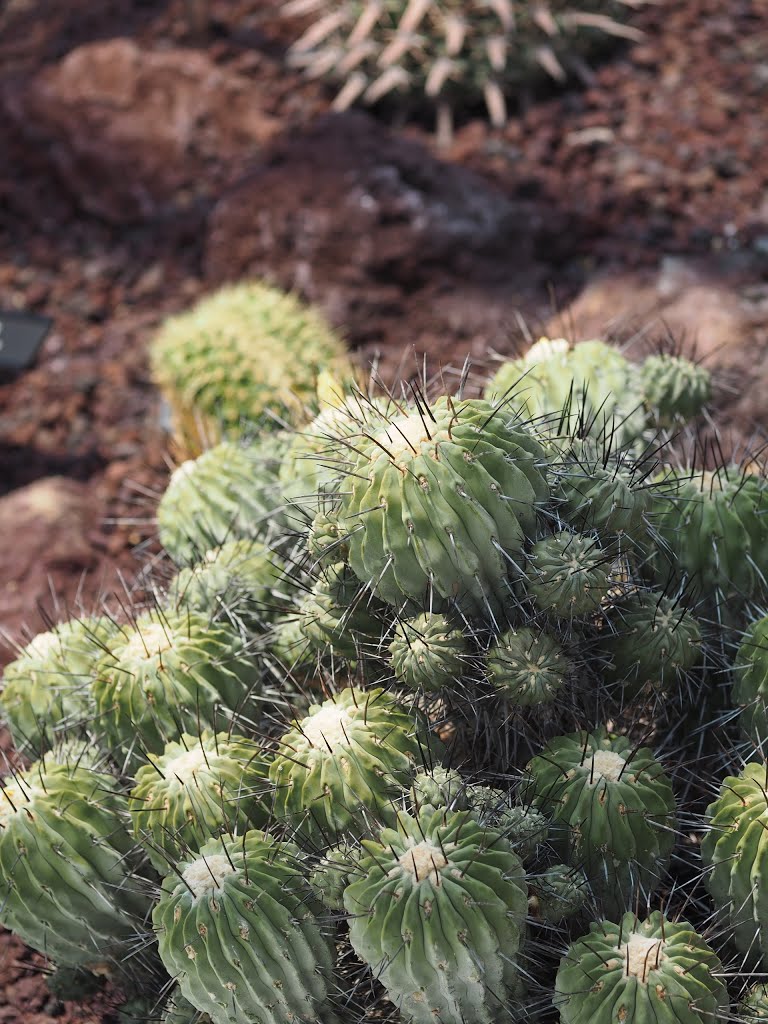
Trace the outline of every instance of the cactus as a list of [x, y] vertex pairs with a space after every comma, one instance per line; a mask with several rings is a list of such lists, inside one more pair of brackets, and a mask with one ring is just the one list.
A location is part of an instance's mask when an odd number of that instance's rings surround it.
[[697, 664], [700, 658], [702, 638], [698, 622], [685, 608], [681, 602], [652, 592], [639, 592], [630, 597], [618, 608], [615, 632], [606, 637], [602, 647], [611, 660], [608, 672], [613, 679], [621, 682], [628, 696], [638, 693], [646, 686], [657, 691], [666, 691]]
[[548, 925], [554, 925], [576, 916], [582, 909], [587, 901], [588, 893], [587, 881], [582, 871], [562, 864], [558, 864], [548, 868], [539, 875], [532, 877], [530, 881], [532, 895], [529, 901], [529, 908], [536, 919]]
[[[358, 577], [386, 602], [401, 608], [410, 599], [422, 608], [430, 606], [430, 593], [454, 602], [469, 614], [482, 615], [502, 606], [512, 593], [509, 576], [535, 526], [538, 507], [549, 495], [542, 467], [545, 452], [525, 428], [505, 424], [504, 418], [485, 401], [439, 399], [432, 405], [404, 412], [357, 441], [349, 454], [350, 474], [341, 486], [340, 518], [348, 525], [350, 536], [349, 563]], [[515, 495], [514, 503], [504, 495]]]
[[261, 669], [244, 645], [238, 633], [224, 624], [211, 625], [203, 615], [182, 610], [178, 612], [148, 611], [139, 616], [132, 627], [124, 627], [107, 641], [104, 653], [95, 671], [93, 690], [100, 719], [113, 749], [123, 751], [132, 764], [146, 751], [160, 755], [166, 742], [178, 736], [181, 731], [195, 732], [200, 728], [216, 729], [235, 718], [248, 696], [260, 687]]
[[90, 687], [91, 673], [102, 652], [102, 646], [114, 628], [112, 622], [105, 618], [91, 617], [62, 623], [51, 630], [37, 635], [5, 669], [0, 705], [17, 750], [32, 755], [39, 755], [68, 732], [76, 729], [92, 716], [93, 702]]
[[428, 768], [419, 768], [414, 775], [410, 793], [411, 803], [417, 811], [424, 805], [429, 805], [435, 808], [447, 808], [451, 810], [463, 810], [467, 808], [466, 784], [459, 772], [439, 766]]
[[210, 1016], [200, 1013], [182, 994], [177, 986], [167, 1001], [164, 1008], [161, 1024], [210, 1024]]
[[328, 0], [294, 0], [285, 8], [288, 14], [318, 14], [318, 18], [291, 47], [291, 62], [312, 77], [328, 78], [341, 86], [333, 105], [340, 111], [359, 101], [369, 105], [392, 93], [436, 105], [446, 119], [454, 107], [471, 107], [484, 100], [492, 124], [502, 126], [507, 116], [506, 97], [550, 77], [559, 81], [583, 66], [583, 54], [592, 52], [597, 42], [614, 36], [636, 38], [638, 34], [624, 23], [628, 6], [604, 0], [553, 0], [541, 8], [529, 3], [495, 3], [424, 0], [400, 0], [384, 5], [360, 0], [350, 3]]
[[659, 485], [660, 493], [654, 504], [653, 525], [657, 535], [651, 555], [654, 577], [662, 586], [685, 575], [690, 578], [703, 597], [715, 601], [718, 611], [727, 616], [735, 615], [738, 607], [748, 601], [756, 601], [768, 593], [768, 480], [732, 464], [711, 472], [670, 471]]
[[269, 442], [246, 445], [224, 441], [195, 459], [184, 462], [174, 471], [157, 510], [159, 540], [176, 564], [196, 563], [210, 550], [237, 539], [268, 539], [283, 525], [283, 501], [277, 479], [277, 468], [281, 450], [281, 440]]
[[315, 866], [309, 880], [310, 887], [313, 893], [326, 909], [335, 912], [344, 910], [343, 893], [355, 875], [363, 851], [357, 843], [344, 842], [329, 848]]
[[409, 786], [416, 767], [431, 756], [440, 757], [441, 744], [430, 732], [426, 721], [395, 701], [381, 689], [366, 691], [350, 688], [311, 708], [308, 717], [296, 722], [282, 738], [270, 771], [270, 777], [275, 786], [274, 808], [277, 819], [288, 821], [304, 839], [326, 845], [346, 831], [360, 833], [367, 830], [370, 822], [391, 820], [395, 812], [393, 802], [403, 788]]
[[280, 842], [256, 829], [241, 836], [209, 840], [196, 855], [177, 864], [177, 871], [166, 876], [152, 919], [158, 938], [160, 956], [168, 973], [177, 979], [182, 995], [203, 1013], [209, 1014], [213, 1024], [293, 1024], [328, 1020], [327, 1011], [332, 963], [331, 945], [322, 933], [313, 909], [313, 900], [303, 872], [298, 849], [292, 844]]
[[200, 736], [182, 735], [179, 741], [167, 743], [161, 755], [148, 754], [148, 763], [138, 769], [129, 804], [135, 836], [146, 844], [151, 862], [160, 874], [166, 874], [178, 860], [189, 853], [197, 853], [204, 843], [222, 832], [235, 834], [266, 826], [270, 813], [270, 800], [266, 797], [268, 790], [268, 765], [260, 748], [243, 736], [205, 731]]
[[299, 629], [309, 642], [313, 649], [322, 651], [329, 648], [337, 655], [352, 660], [358, 656], [361, 644], [376, 642], [381, 628], [379, 621], [369, 608], [371, 597], [361, 586], [359, 581], [344, 563], [338, 563], [324, 569], [310, 592], [301, 603], [299, 610]]
[[178, 608], [188, 608], [207, 616], [211, 622], [224, 621], [240, 629], [247, 636], [261, 631], [276, 612], [276, 589], [284, 584], [283, 568], [277, 556], [258, 540], [239, 539], [231, 541], [206, 553], [204, 560], [196, 565], [182, 569], [172, 581], [168, 590], [171, 606]]
[[553, 818], [551, 836], [568, 865], [584, 868], [594, 893], [608, 914], [618, 913], [631, 903], [638, 891], [651, 892], [658, 886], [674, 845], [675, 802], [670, 782], [648, 748], [634, 749], [626, 737], [612, 736], [600, 730], [590, 734], [583, 732], [555, 739], [527, 767], [528, 778], [524, 791], [525, 798]]
[[150, 345], [152, 375], [172, 408], [178, 440], [193, 451], [203, 435], [236, 437], [255, 423], [266, 429], [277, 429], [282, 418], [305, 420], [307, 407], [315, 397], [318, 375], [328, 368], [351, 374], [344, 344], [336, 337], [318, 313], [295, 298], [260, 283], [240, 283], [208, 295], [189, 311], [166, 320]]
[[736, 947], [752, 961], [762, 958], [763, 970], [768, 964], [768, 893], [760, 883], [768, 846], [765, 821], [768, 816], [768, 774], [764, 763], [747, 764], [738, 777], [727, 777], [722, 784], [718, 797], [706, 811], [710, 824], [701, 844], [702, 861], [708, 869], [707, 884], [717, 911], [728, 928]]
[[524, 938], [527, 898], [523, 867], [507, 842], [497, 833], [483, 828], [464, 812], [449, 812], [427, 807], [416, 817], [399, 813], [396, 827], [383, 830], [378, 841], [364, 840], [358, 876], [344, 892], [344, 903], [349, 916], [350, 940], [358, 956], [371, 966], [405, 1021], [428, 1024], [462, 1024], [470, 1019], [475, 1024], [490, 1024], [499, 1020], [509, 999], [519, 994], [520, 980], [515, 960]]
[[681, 356], [667, 353], [648, 356], [640, 368], [640, 382], [644, 403], [652, 417], [660, 426], [669, 427], [692, 420], [701, 414], [711, 397], [711, 376], [705, 368]]
[[311, 524], [307, 540], [307, 550], [318, 565], [331, 565], [340, 561], [345, 561], [348, 556], [348, 539], [346, 531], [334, 513], [321, 510], [317, 512]]
[[768, 737], [768, 616], [764, 616], [750, 625], [743, 638], [736, 655], [734, 669], [733, 703], [741, 707], [740, 723], [744, 733], [757, 747], [762, 749]]
[[119, 961], [126, 956], [142, 932], [150, 901], [138, 878], [125, 798], [119, 794], [114, 777], [90, 768], [56, 763], [48, 754], [43, 759], [5, 779], [0, 788], [0, 924], [14, 931], [29, 945], [66, 967], [86, 967], [97, 973], [118, 972]]
[[396, 628], [394, 637], [389, 647], [392, 669], [396, 679], [410, 689], [439, 690], [457, 680], [461, 677], [468, 655], [467, 643], [462, 631], [453, 627], [446, 615], [425, 613], [417, 617], [399, 622]]
[[555, 618], [570, 619], [595, 613], [610, 588], [610, 560], [594, 538], [565, 531], [561, 531], [534, 544], [529, 555], [528, 591], [537, 607]]
[[750, 1024], [768, 1019], [768, 986], [762, 982], [753, 986], [747, 993], [740, 1003], [738, 1014], [738, 1019]]
[[669, 921], [657, 910], [641, 923], [633, 913], [626, 913], [617, 924], [606, 921], [592, 923], [589, 933], [572, 944], [561, 962], [556, 981], [555, 1007], [559, 1010], [561, 1024], [587, 1024], [593, 1022], [652, 1020], [672, 1024], [713, 1024], [726, 1017], [729, 1006], [722, 965], [716, 954], [701, 936], [686, 921]]
[[562, 647], [556, 638], [547, 632], [522, 627], [509, 630], [494, 640], [489, 649], [487, 659], [487, 675], [489, 681], [499, 694], [513, 706], [526, 707], [550, 703], [556, 699], [567, 680], [569, 672], [569, 662]]
[[522, 861], [529, 861], [535, 857], [540, 845], [547, 840], [549, 828], [549, 820], [534, 807], [511, 804], [508, 792], [483, 785], [470, 785], [465, 788], [466, 804], [473, 818], [483, 826], [500, 833], [511, 845]]

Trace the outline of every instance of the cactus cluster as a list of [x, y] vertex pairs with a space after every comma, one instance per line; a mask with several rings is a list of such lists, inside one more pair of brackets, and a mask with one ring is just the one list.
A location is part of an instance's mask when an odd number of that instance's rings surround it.
[[755, 471], [674, 469], [666, 434], [697, 413], [706, 396], [697, 371], [665, 358], [646, 364], [629, 391], [625, 356], [605, 346], [573, 347], [554, 342], [529, 357], [535, 399], [488, 382], [485, 398], [427, 394], [417, 386], [394, 393], [330, 392], [308, 425], [221, 442], [175, 472], [157, 512], [165, 552], [136, 606], [57, 625], [28, 644], [5, 671], [0, 708], [29, 767], [11, 767], [0, 791], [0, 921], [53, 961], [60, 989], [108, 973], [135, 996], [122, 1016], [181, 1024], [354, 1024], [371, 1019], [449, 1024], [541, 1020], [715, 1024], [741, 999], [746, 1021], [764, 1012], [759, 982], [768, 965], [768, 917], [762, 861], [768, 819], [766, 613], [762, 500], [768, 485]]

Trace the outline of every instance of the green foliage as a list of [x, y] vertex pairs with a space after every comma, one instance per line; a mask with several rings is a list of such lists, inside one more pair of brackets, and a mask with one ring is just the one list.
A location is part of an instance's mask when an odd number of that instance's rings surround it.
[[323, 1021], [328, 998], [332, 965], [332, 950], [313, 911], [313, 902], [297, 848], [253, 829], [241, 837], [224, 837], [207, 842], [196, 855], [181, 862], [164, 880], [160, 899], [153, 912], [153, 923], [158, 936], [160, 957], [169, 974], [177, 979], [182, 995], [195, 1007], [210, 1015], [213, 1024], [294, 1024], [298, 1021]]
[[482, 827], [465, 812], [453, 812], [426, 807], [416, 818], [400, 812], [395, 828], [384, 829], [377, 841], [363, 840], [365, 854], [359, 863], [359, 875], [344, 892], [344, 903], [349, 916], [350, 940], [357, 954], [375, 971], [404, 1020], [427, 1024], [438, 1020], [447, 1024], [461, 1024], [468, 1020], [481, 1024], [497, 1022], [500, 1008], [519, 991], [520, 979], [515, 957], [524, 940], [527, 897], [522, 863], [502, 836]]
[[608, 914], [621, 913], [636, 891], [652, 892], [659, 885], [674, 845], [675, 803], [671, 783], [648, 748], [634, 749], [626, 737], [612, 736], [601, 730], [590, 734], [584, 732], [554, 739], [529, 765], [525, 797], [553, 819], [552, 837], [568, 865], [584, 868], [593, 891]]
[[617, 925], [609, 921], [593, 922], [589, 933], [571, 945], [561, 963], [556, 982], [555, 1006], [559, 1009], [561, 1024], [609, 1024], [617, 1020], [631, 1022], [651, 1020], [664, 1024], [713, 1024], [727, 1015], [729, 1002], [720, 960], [703, 938], [686, 921], [669, 921], [657, 910], [641, 923], [633, 913], [626, 913]]

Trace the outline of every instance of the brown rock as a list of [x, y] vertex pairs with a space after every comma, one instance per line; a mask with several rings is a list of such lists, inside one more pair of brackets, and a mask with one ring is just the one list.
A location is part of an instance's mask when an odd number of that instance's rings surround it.
[[225, 166], [252, 158], [254, 150], [270, 138], [276, 128], [274, 120], [262, 113], [258, 94], [247, 77], [217, 67], [205, 53], [182, 49], [147, 51], [128, 39], [116, 39], [79, 46], [53, 67], [43, 69], [28, 85], [8, 90], [3, 98], [5, 110], [27, 136], [43, 144], [65, 184], [85, 210], [119, 223], [149, 216], [168, 203], [187, 205], [218, 187]]

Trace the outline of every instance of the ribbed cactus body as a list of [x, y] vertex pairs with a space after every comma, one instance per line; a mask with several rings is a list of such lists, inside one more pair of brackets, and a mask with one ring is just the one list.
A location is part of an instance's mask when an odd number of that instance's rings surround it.
[[737, 651], [733, 673], [734, 681], [732, 696], [733, 703], [741, 708], [740, 724], [745, 735], [758, 747], [766, 749], [765, 745], [768, 740], [768, 616], [764, 616], [748, 628]]
[[564, 450], [560, 459], [553, 469], [553, 496], [558, 503], [561, 517], [576, 530], [585, 533], [595, 532], [601, 536], [614, 534], [633, 542], [641, 541], [647, 533], [647, 518], [652, 508], [652, 500], [646, 478], [648, 470], [622, 452], [611, 453], [609, 441], [603, 443], [587, 442], [577, 443]]
[[17, 933], [26, 943], [62, 965], [110, 971], [125, 957], [141, 932], [150, 903], [149, 894], [134, 875], [134, 841], [130, 833], [126, 799], [120, 795], [114, 777], [85, 767], [61, 764], [48, 757], [4, 780], [0, 789], [0, 923]]
[[277, 468], [282, 446], [280, 438], [268, 443], [252, 443], [247, 446], [233, 442], [222, 442], [194, 459], [184, 462], [174, 471], [156, 512], [160, 542], [177, 564], [198, 563], [210, 550], [237, 539], [265, 539], [284, 523], [283, 499], [277, 479]]
[[92, 617], [63, 623], [44, 633], [38, 634], [4, 670], [0, 700], [0, 709], [10, 729], [16, 748], [31, 755], [38, 755], [93, 716], [93, 700], [90, 687], [92, 670], [102, 654], [102, 645], [115, 627], [107, 618]]
[[586, 878], [581, 870], [561, 863], [548, 868], [540, 874], [533, 876], [530, 881], [532, 895], [529, 906], [536, 919], [548, 924], [553, 925], [576, 916], [584, 907], [589, 894]]
[[555, 618], [569, 619], [595, 613], [610, 588], [610, 560], [594, 538], [564, 531], [534, 543], [529, 556], [527, 589], [537, 607]]
[[539, 846], [547, 840], [549, 829], [549, 820], [533, 806], [526, 806], [512, 803], [508, 793], [496, 788], [483, 785], [468, 785], [465, 790], [466, 805], [472, 817], [483, 826], [499, 833], [509, 842], [516, 853], [523, 861], [527, 861], [535, 856]]
[[686, 921], [669, 921], [656, 911], [641, 923], [633, 913], [626, 913], [617, 924], [607, 921], [592, 923], [589, 933], [572, 944], [561, 963], [556, 982], [555, 1007], [559, 1009], [561, 1024], [607, 1024], [618, 1021], [634, 1024], [644, 1020], [672, 1024], [714, 1024], [727, 1016], [729, 1001], [720, 960], [703, 938]]
[[736, 946], [752, 963], [762, 959], [763, 969], [768, 963], [768, 887], [762, 885], [763, 872], [768, 870], [768, 832], [764, 826], [768, 815], [768, 776], [764, 764], [747, 764], [739, 776], [725, 778], [718, 797], [709, 807], [707, 813], [710, 826], [702, 841], [701, 849], [704, 865], [708, 869], [707, 884], [717, 911], [729, 931]]
[[613, 616], [615, 632], [606, 636], [603, 647], [611, 660], [608, 670], [612, 678], [622, 684], [630, 695], [639, 692], [646, 687], [658, 691], [670, 691], [699, 662], [701, 655], [701, 631], [698, 623], [680, 602], [653, 592], [642, 592], [633, 595], [622, 604]]
[[768, 480], [734, 466], [692, 476], [682, 472], [668, 473], [662, 485], [664, 493], [655, 500], [652, 521], [659, 540], [654, 545], [652, 566], [661, 585], [665, 585], [668, 579], [687, 575], [704, 598], [717, 601], [722, 608], [761, 598], [768, 590]]
[[508, 631], [496, 638], [489, 648], [487, 658], [487, 673], [489, 681], [501, 696], [513, 706], [527, 707], [550, 703], [556, 699], [566, 682], [570, 666], [565, 652], [557, 639], [551, 633], [526, 627]]
[[297, 848], [253, 829], [241, 837], [225, 837], [209, 841], [196, 856], [183, 861], [164, 879], [161, 897], [152, 915], [161, 958], [170, 976], [177, 978], [182, 995], [216, 1024], [316, 1024], [325, 1020], [332, 963], [331, 945], [323, 934], [314, 912], [315, 904], [303, 872]]
[[111, 637], [96, 669], [93, 687], [101, 725], [114, 749], [122, 751], [134, 762], [146, 751], [160, 755], [167, 741], [177, 738], [180, 731], [195, 733], [201, 728], [219, 729], [235, 718], [249, 695], [260, 687], [261, 671], [259, 664], [248, 652], [239, 634], [223, 623], [212, 625], [207, 618], [196, 613], [181, 610], [177, 612], [147, 612], [138, 617], [132, 627], [123, 627]]
[[311, 591], [302, 600], [299, 607], [299, 629], [314, 650], [323, 651], [327, 650], [347, 659], [354, 659], [360, 654], [361, 646], [374, 644], [382, 628], [371, 606], [371, 596], [360, 584], [359, 580], [344, 563], [337, 563], [323, 568]]
[[430, 768], [419, 768], [414, 775], [410, 793], [411, 802], [417, 811], [424, 805], [429, 805], [435, 808], [446, 808], [452, 810], [465, 810], [467, 806], [465, 781], [459, 772], [436, 765]]
[[397, 680], [412, 689], [439, 690], [460, 678], [465, 667], [469, 653], [466, 640], [462, 632], [454, 627], [446, 616], [436, 613], [425, 613], [417, 617], [399, 622], [396, 628], [394, 637], [389, 647], [392, 669]]
[[653, 419], [661, 426], [671, 426], [691, 420], [699, 416], [711, 397], [711, 376], [705, 368], [681, 356], [664, 353], [647, 357], [640, 368], [640, 384], [645, 405]]
[[543, 470], [544, 450], [525, 428], [507, 425], [506, 418], [482, 400], [450, 401], [442, 397], [426, 410], [415, 408], [393, 418], [383, 427], [376, 426], [369, 438], [358, 439], [349, 454], [351, 474], [341, 486], [340, 520], [348, 526], [350, 537], [349, 563], [358, 577], [387, 602], [399, 607], [410, 599], [424, 607], [431, 594], [454, 601], [469, 613], [482, 615], [508, 600], [514, 559], [520, 560], [525, 539], [534, 533], [538, 504], [546, 500], [548, 489]]
[[300, 835], [321, 845], [326, 845], [346, 831], [362, 833], [373, 822], [391, 820], [395, 812], [393, 803], [403, 788], [409, 787], [416, 767], [441, 755], [441, 745], [431, 732], [425, 719], [399, 704], [383, 690], [364, 691], [350, 688], [311, 708], [309, 716], [298, 722], [283, 736], [270, 772], [270, 778], [275, 785], [274, 810], [276, 818], [290, 823]]
[[330, 847], [318, 861], [309, 877], [309, 883], [313, 893], [326, 909], [336, 912], [344, 910], [343, 897], [344, 891], [355, 876], [363, 851], [358, 843], [344, 842]]
[[205, 731], [199, 736], [183, 735], [178, 742], [167, 743], [161, 755], [148, 755], [149, 763], [138, 769], [129, 804], [135, 837], [145, 843], [152, 863], [161, 874], [166, 874], [179, 859], [198, 851], [208, 841], [220, 833], [241, 834], [251, 828], [265, 827], [270, 815], [268, 765], [260, 748], [244, 737], [234, 734]]
[[182, 440], [193, 447], [202, 434], [236, 436], [256, 422], [265, 429], [278, 429], [281, 416], [303, 420], [315, 394], [318, 376], [324, 370], [335, 368], [350, 371], [344, 346], [317, 312], [290, 295], [259, 283], [244, 283], [224, 288], [204, 298], [190, 310], [166, 320], [150, 346], [152, 373], [176, 416], [176, 428]]
[[600, 731], [556, 738], [529, 764], [525, 796], [554, 821], [550, 835], [568, 864], [585, 869], [593, 891], [608, 914], [615, 914], [630, 906], [637, 893], [653, 891], [659, 884], [674, 845], [675, 802], [670, 781], [648, 748], [634, 749], [627, 737], [615, 737]]
[[377, 843], [366, 839], [358, 876], [345, 891], [344, 903], [349, 916], [350, 939], [356, 952], [376, 973], [404, 1020], [427, 1024], [438, 1020], [443, 1024], [491, 1024], [502, 1019], [512, 998], [518, 993], [520, 980], [515, 958], [524, 938], [527, 898], [523, 868], [518, 858], [503, 837], [478, 825], [466, 812], [446, 812], [427, 808], [417, 817], [400, 813], [396, 828], [384, 829]]
[[738, 1009], [739, 1019], [747, 1024], [752, 1024], [768, 1019], [768, 986], [763, 983], [758, 983], [751, 988], [741, 1002]]

